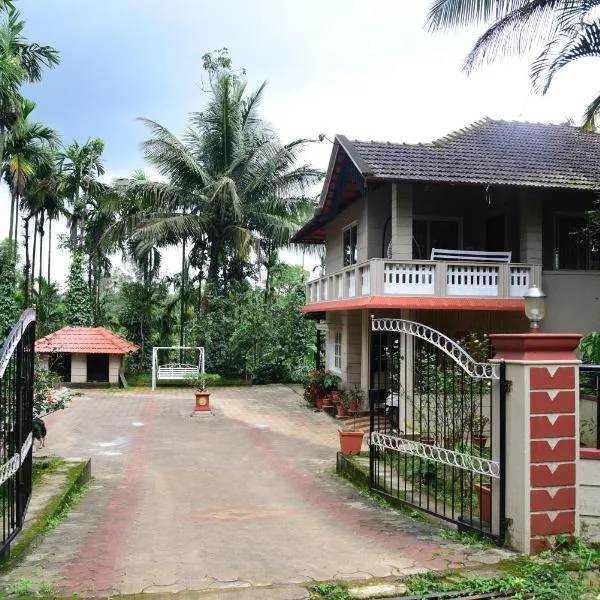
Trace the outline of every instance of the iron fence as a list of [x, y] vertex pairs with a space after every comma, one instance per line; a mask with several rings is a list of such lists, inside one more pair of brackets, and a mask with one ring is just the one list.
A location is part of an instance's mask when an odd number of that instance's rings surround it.
[[32, 435], [35, 327], [35, 311], [31, 309], [25, 311], [6, 339], [0, 351], [0, 500], [2, 512], [2, 537], [0, 541], [0, 561], [9, 555], [11, 541], [21, 529], [31, 496], [32, 488]]
[[461, 528], [502, 539], [504, 526], [504, 465], [502, 459], [504, 452], [504, 365], [477, 361], [453, 341], [425, 326], [407, 320], [374, 320], [371, 345], [370, 438], [370, 466], [371, 488], [375, 491], [457, 524]]

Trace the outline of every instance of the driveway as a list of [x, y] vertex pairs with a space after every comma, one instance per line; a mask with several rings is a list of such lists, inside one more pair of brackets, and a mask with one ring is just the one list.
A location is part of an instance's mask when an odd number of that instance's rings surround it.
[[314, 580], [355, 579], [415, 573], [428, 569], [496, 562], [505, 556], [500, 550], [465, 547], [440, 538], [438, 528], [385, 508], [357, 493], [352, 486], [334, 475], [335, 454], [338, 447], [337, 424], [325, 414], [308, 410], [297, 391], [285, 386], [216, 389], [211, 396], [213, 415], [192, 415], [193, 397], [189, 389], [106, 391], [88, 391], [67, 409], [49, 416], [46, 453], [69, 458], [92, 458], [93, 483], [81, 502], [8, 577], [14, 581], [26, 576], [36, 584], [50, 583], [63, 593], [93, 596], [127, 593], [191, 590], [303, 583]]

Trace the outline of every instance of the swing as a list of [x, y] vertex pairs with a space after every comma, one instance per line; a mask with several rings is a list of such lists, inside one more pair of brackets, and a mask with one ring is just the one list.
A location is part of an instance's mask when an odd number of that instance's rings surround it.
[[[188, 376], [193, 375], [204, 374], [205, 370], [204, 359], [204, 347], [199, 347], [172, 346], [170, 347], [153, 347], [152, 362], [152, 390], [154, 391], [159, 380], [185, 380]], [[160, 365], [158, 355], [160, 351], [167, 351], [167, 356], [170, 351], [175, 351], [179, 353], [178, 362], [167, 362]], [[198, 361], [184, 361], [184, 352], [189, 350], [198, 351]]]

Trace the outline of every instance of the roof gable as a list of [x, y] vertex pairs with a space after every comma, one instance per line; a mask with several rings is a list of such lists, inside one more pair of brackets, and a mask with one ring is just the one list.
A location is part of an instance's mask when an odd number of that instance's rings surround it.
[[65, 327], [36, 341], [34, 350], [39, 353], [51, 353], [55, 352], [68, 353], [99, 354], [125, 354], [137, 350], [137, 346], [102, 327], [91, 328], [79, 327]]

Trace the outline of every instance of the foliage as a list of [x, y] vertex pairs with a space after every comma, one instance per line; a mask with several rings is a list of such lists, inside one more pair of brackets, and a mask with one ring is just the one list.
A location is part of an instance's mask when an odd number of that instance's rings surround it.
[[308, 372], [303, 381], [304, 389], [304, 399], [310, 404], [314, 404], [316, 399], [326, 396], [333, 391], [337, 391], [341, 382], [341, 377], [330, 371], [326, 371], [314, 369]]
[[[431, 5], [428, 20], [431, 29], [468, 27], [474, 24], [485, 23], [489, 27], [479, 38], [465, 60], [465, 70], [469, 72], [481, 65], [502, 57], [514, 55], [521, 56], [529, 53], [534, 47], [541, 48], [532, 64], [532, 78], [536, 86], [544, 93], [548, 90], [556, 74], [573, 62], [586, 57], [597, 57], [600, 53], [600, 26], [597, 10], [598, 1], [592, 0], [513, 0], [509, 1], [487, 0], [434, 0]], [[595, 119], [600, 109], [600, 95], [589, 104], [584, 116], [586, 128], [595, 128]]]
[[67, 281], [67, 290], [65, 298], [65, 316], [66, 324], [71, 326], [86, 327], [90, 327], [93, 321], [92, 314], [91, 301], [89, 289], [83, 278], [83, 258], [81, 252], [74, 252]]
[[219, 383], [221, 379], [220, 375], [217, 374], [203, 373], [192, 375], [188, 375], [185, 379], [186, 384], [200, 391], [205, 391], [210, 384], [214, 384]]
[[16, 282], [17, 281], [15, 263], [10, 242], [6, 240], [0, 243], [0, 340], [3, 340], [11, 330], [18, 318], [18, 309], [15, 296]]
[[600, 364], [600, 332], [591, 332], [582, 338], [579, 345], [580, 358], [584, 364]]
[[253, 374], [251, 383], [259, 385], [280, 382], [290, 381], [291, 377], [289, 369], [284, 365], [280, 363], [263, 363], [258, 365]]
[[319, 595], [317, 597], [326, 600], [347, 600], [348, 598], [346, 591], [345, 585], [341, 583], [320, 583], [313, 586], [313, 592]]
[[36, 354], [34, 369], [33, 404], [33, 411], [34, 417], [42, 417], [52, 412], [64, 409], [78, 393], [66, 388], [58, 388], [58, 376], [49, 370], [41, 366], [38, 356]]

